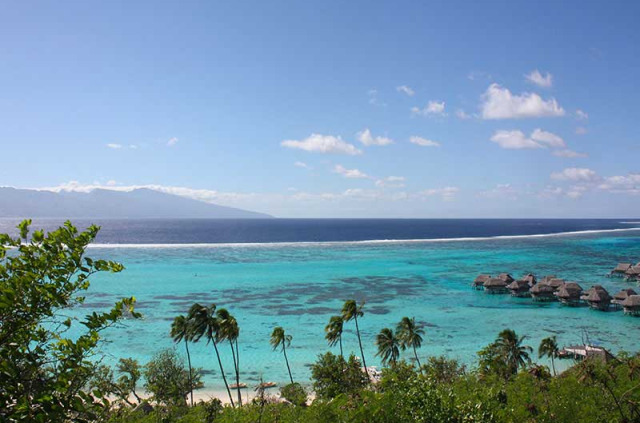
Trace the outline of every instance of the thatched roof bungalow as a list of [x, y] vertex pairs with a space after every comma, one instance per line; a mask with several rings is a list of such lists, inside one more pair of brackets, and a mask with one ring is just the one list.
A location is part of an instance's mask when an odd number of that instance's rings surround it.
[[484, 283], [491, 279], [491, 275], [485, 274], [479, 274], [481, 275], [477, 276], [475, 280], [473, 281], [472, 286], [475, 289], [480, 290], [484, 289]]
[[534, 274], [530, 273], [520, 279], [528, 283], [529, 287], [533, 287], [537, 282], [537, 280]]
[[621, 306], [622, 302], [628, 297], [632, 295], [637, 295], [637, 294], [634, 290], [630, 288], [627, 288], [620, 291], [614, 295], [612, 300], [612, 304], [619, 306]]
[[565, 283], [564, 279], [558, 278], [553, 278], [549, 280], [548, 279], [547, 284], [550, 286], [557, 292], [563, 285]]
[[540, 283], [545, 283], [545, 284], [549, 282], [550, 280], [555, 279], [558, 277], [555, 275], [546, 275], [548, 276], [544, 276], [539, 282]]
[[626, 272], [628, 269], [632, 267], [632, 263], [618, 263], [618, 264], [610, 273], [613, 275], [618, 275], [623, 276]]
[[595, 285], [587, 291], [587, 295], [582, 297], [589, 303], [592, 308], [603, 311], [608, 310], [612, 298], [603, 286], [599, 285]]
[[487, 293], [492, 294], [502, 294], [507, 292], [507, 283], [505, 280], [498, 278], [491, 278], [484, 283], [484, 289]]
[[625, 313], [633, 316], [640, 316], [640, 295], [629, 295], [621, 304]]
[[555, 294], [555, 290], [553, 287], [546, 283], [539, 282], [530, 289], [530, 294], [534, 301], [552, 301], [556, 300]]
[[517, 280], [510, 283], [507, 288], [510, 292], [512, 296], [519, 297], [527, 297], [531, 294], [529, 293], [530, 287], [529, 283], [526, 280], [522, 279], [521, 280]]
[[512, 283], [515, 279], [508, 273], [500, 273], [497, 278], [502, 280], [506, 282], [508, 284]]
[[583, 289], [579, 284], [575, 282], [565, 282], [559, 289], [556, 294], [557, 297], [563, 304], [571, 306], [575, 306], [579, 305], [581, 298], [580, 299]]
[[640, 266], [636, 265], [629, 268], [625, 273], [626, 280], [627, 279], [636, 279], [640, 280]]

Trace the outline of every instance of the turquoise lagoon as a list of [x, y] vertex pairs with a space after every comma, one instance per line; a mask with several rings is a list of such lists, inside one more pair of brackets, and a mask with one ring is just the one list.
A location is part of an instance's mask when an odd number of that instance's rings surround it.
[[[345, 299], [366, 300], [365, 315], [360, 322], [367, 364], [380, 366], [375, 354], [374, 336], [382, 327], [392, 327], [404, 316], [412, 316], [425, 325], [426, 333], [420, 356], [446, 355], [472, 365], [477, 351], [494, 339], [501, 329], [510, 328], [527, 337], [526, 343], [536, 348], [542, 338], [557, 335], [560, 345], [581, 343], [586, 333], [590, 341], [615, 350], [640, 350], [640, 318], [625, 317], [622, 312], [597, 312], [584, 307], [568, 308], [557, 303], [540, 304], [506, 295], [492, 295], [470, 289], [470, 282], [480, 273], [511, 272], [516, 278], [531, 271], [540, 277], [549, 274], [580, 282], [585, 289], [596, 283], [605, 286], [612, 294], [625, 287], [637, 288], [634, 283], [604, 276], [619, 261], [640, 261], [640, 230], [589, 234], [433, 242], [309, 243], [231, 245], [143, 246], [96, 246], [89, 250], [89, 256], [117, 260], [127, 267], [122, 273], [95, 276], [86, 302], [76, 313], [105, 308], [119, 297], [134, 295], [145, 318], [138, 321], [127, 320], [124, 326], [106, 332], [107, 343], [102, 349], [108, 363], [123, 357], [133, 357], [145, 363], [155, 352], [174, 346], [168, 334], [172, 318], [185, 312], [195, 302], [228, 308], [238, 319], [241, 331], [240, 340], [241, 379], [251, 385], [260, 378], [283, 383], [288, 379], [282, 355], [269, 347], [269, 336], [273, 327], [280, 325], [294, 338], [289, 353], [294, 379], [307, 383], [310, 375], [309, 366], [319, 354], [329, 350], [324, 337], [324, 327], [331, 315], [338, 314]], [[218, 390], [221, 384], [212, 347], [202, 342], [191, 347], [193, 365], [205, 369], [206, 389]], [[348, 323], [343, 337], [345, 350], [359, 354], [353, 323]], [[223, 361], [229, 374], [233, 365], [228, 347], [222, 346]]]

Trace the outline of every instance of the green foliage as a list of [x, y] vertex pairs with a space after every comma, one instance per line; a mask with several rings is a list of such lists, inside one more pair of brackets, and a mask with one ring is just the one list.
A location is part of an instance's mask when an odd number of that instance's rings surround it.
[[422, 366], [422, 370], [425, 376], [439, 383], [451, 383], [466, 373], [466, 367], [454, 359], [449, 359], [443, 355], [438, 357], [429, 357], [426, 364]]
[[478, 352], [479, 362], [479, 369], [482, 374], [496, 374], [506, 379], [516, 374], [520, 368], [524, 368], [532, 362], [529, 353], [532, 353], [532, 348], [523, 344], [525, 337], [518, 337], [514, 330], [506, 329], [501, 331], [494, 342]]
[[152, 398], [159, 403], [172, 407], [177, 407], [186, 406], [186, 399], [191, 389], [197, 389], [203, 386], [199, 369], [193, 369], [191, 379], [183, 361], [173, 349], [168, 349], [160, 352], [145, 366], [144, 374], [146, 381], [144, 386], [147, 391], [152, 394]]
[[324, 399], [331, 399], [341, 394], [353, 394], [363, 389], [368, 383], [368, 379], [361, 369], [361, 364], [352, 354], [346, 362], [343, 357], [339, 357], [329, 352], [319, 356], [317, 361], [311, 367], [312, 373], [313, 389], [317, 398]]
[[96, 419], [108, 403], [103, 392], [99, 390], [87, 391], [95, 366], [90, 360], [101, 339], [101, 332], [124, 318], [140, 317], [134, 310], [135, 299], [131, 297], [116, 302], [111, 310], [106, 312], [93, 312], [82, 319], [71, 319], [63, 312], [81, 303], [85, 300], [81, 294], [90, 287], [89, 277], [99, 272], [121, 272], [123, 265], [110, 261], [95, 260], [85, 256], [85, 249], [96, 237], [100, 227], [92, 226], [80, 233], [69, 221], [53, 232], [34, 231], [29, 239], [30, 220], [25, 220], [18, 225], [21, 237], [15, 238], [0, 233], [0, 371], [2, 388], [0, 392], [0, 416], [3, 421], [87, 421]]
[[389, 364], [394, 365], [397, 361], [400, 355], [400, 350], [401, 346], [400, 341], [391, 329], [387, 328], [383, 328], [377, 336], [375, 342], [378, 349], [376, 356], [381, 357], [382, 364], [385, 365]]
[[282, 397], [288, 401], [292, 404], [298, 406], [306, 406], [307, 399], [308, 395], [304, 387], [298, 383], [290, 383], [281, 388], [280, 390]]

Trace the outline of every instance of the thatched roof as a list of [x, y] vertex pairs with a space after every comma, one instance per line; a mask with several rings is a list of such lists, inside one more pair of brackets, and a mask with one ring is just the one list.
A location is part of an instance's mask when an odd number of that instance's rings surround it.
[[528, 291], [530, 287], [529, 283], [525, 280], [518, 280], [514, 281], [508, 285], [507, 286], [508, 289], [514, 291]]
[[485, 274], [479, 274], [474, 281], [474, 284], [483, 284], [490, 279], [491, 279], [491, 275]]
[[552, 294], [555, 290], [553, 287], [545, 283], [538, 283], [531, 288], [530, 292], [533, 294], [546, 294], [544, 293]]
[[610, 301], [611, 298], [608, 292], [600, 285], [594, 285], [588, 292], [586, 299], [587, 301], [597, 303]]
[[640, 295], [629, 295], [621, 304], [623, 307], [636, 308], [640, 307]]
[[515, 279], [508, 273], [502, 273], [498, 275], [498, 279], [500, 279], [504, 281], [508, 284], [514, 281]]
[[539, 283], [548, 283], [551, 279], [555, 279], [556, 277], [556, 275], [546, 275], [548, 276], [544, 276]]
[[571, 299], [573, 298], [578, 299], [583, 290], [579, 284], [575, 282], [567, 282], [562, 285], [558, 291], [557, 296], [564, 299]]
[[497, 278], [490, 278], [489, 280], [484, 283], [484, 287], [487, 288], [504, 288], [507, 286], [507, 282], [501, 279]]
[[630, 263], [620, 263], [614, 268], [613, 272], [619, 272], [623, 273], [627, 271], [633, 265]]
[[548, 280], [546, 283], [556, 290], [560, 288], [565, 282], [563, 279], [559, 278], [555, 278]]
[[630, 288], [627, 288], [620, 291], [613, 296], [614, 299], [619, 301], [623, 301], [624, 300], [628, 297], [633, 295], [637, 295], [637, 294], [634, 290]]
[[537, 282], [536, 276], [531, 273], [528, 274], [521, 279], [526, 282], [531, 286], [535, 285]]
[[624, 273], [631, 276], [640, 275], [640, 266], [636, 266], [638, 265], [631, 267]]

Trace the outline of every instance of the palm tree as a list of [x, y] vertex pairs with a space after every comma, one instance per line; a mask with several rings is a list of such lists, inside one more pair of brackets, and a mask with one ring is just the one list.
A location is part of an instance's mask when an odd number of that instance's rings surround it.
[[332, 347], [339, 343], [340, 349], [340, 356], [344, 359], [342, 341], [342, 337], [344, 322], [341, 316], [332, 316], [329, 322], [325, 328], [326, 333], [325, 337], [331, 347]]
[[282, 346], [282, 350], [284, 355], [291, 383], [294, 383], [291, 372], [286, 352], [286, 347], [291, 345], [290, 344], [293, 336], [285, 334], [285, 330], [281, 327], [277, 326], [273, 331], [271, 335], [270, 342], [272, 346], [274, 351], [280, 346]]
[[212, 343], [215, 351], [222, 377], [233, 408], [235, 405], [229, 387], [221, 360], [219, 351], [217, 347], [217, 341], [219, 338], [219, 332], [220, 328], [219, 321], [216, 315], [216, 305], [212, 304], [207, 307], [196, 303], [189, 309], [188, 319], [192, 321], [192, 338], [193, 342], [198, 342], [204, 335], [207, 341], [207, 344]]
[[521, 345], [526, 336], [518, 337], [514, 331], [510, 329], [506, 329], [499, 333], [498, 337], [495, 342], [496, 347], [500, 350], [502, 356], [506, 363], [511, 374], [517, 373], [518, 369], [531, 362], [529, 354], [532, 350], [531, 346]]
[[192, 335], [191, 332], [191, 325], [189, 320], [185, 316], [181, 315], [175, 318], [171, 326], [170, 335], [175, 343], [178, 343], [184, 341], [188, 360], [189, 374], [190, 403], [193, 408], [193, 386], [192, 382], [193, 378], [192, 373], [192, 367], [188, 343]]
[[559, 355], [559, 349], [557, 343], [556, 336], [551, 336], [553, 337], [548, 337], [543, 339], [540, 344], [538, 349], [539, 359], [546, 356], [551, 358], [552, 366], [555, 377], [556, 373], [554, 359]]
[[344, 322], [355, 321], [357, 335], [362, 359], [363, 365], [368, 379], [370, 379], [363, 350], [359, 328], [358, 323], [358, 317], [363, 317], [364, 314], [362, 310], [364, 306], [364, 301], [358, 306], [355, 300], [347, 300], [344, 304], [342, 310], [342, 318]]
[[388, 363], [395, 365], [400, 355], [400, 350], [401, 346], [400, 341], [390, 328], [383, 328], [376, 337], [376, 341], [375, 342], [378, 348], [376, 356], [380, 356], [384, 366]]
[[[217, 340], [218, 342], [228, 340], [230, 345], [233, 360], [236, 379], [236, 386], [239, 405], [242, 405], [242, 400], [240, 387], [239, 368], [239, 354], [237, 354], [237, 342], [239, 335], [239, 328], [236, 319], [226, 309], [222, 308], [217, 310], [216, 315], [219, 322], [219, 330]], [[235, 350], [234, 347], [234, 342], [235, 344]]]
[[422, 326], [417, 326], [414, 318], [403, 317], [396, 327], [396, 334], [400, 341], [400, 345], [403, 350], [409, 347], [413, 348], [414, 355], [419, 369], [422, 372], [421, 364], [417, 354], [417, 348], [420, 348], [423, 340], [422, 336], [423, 336], [425, 332]]

